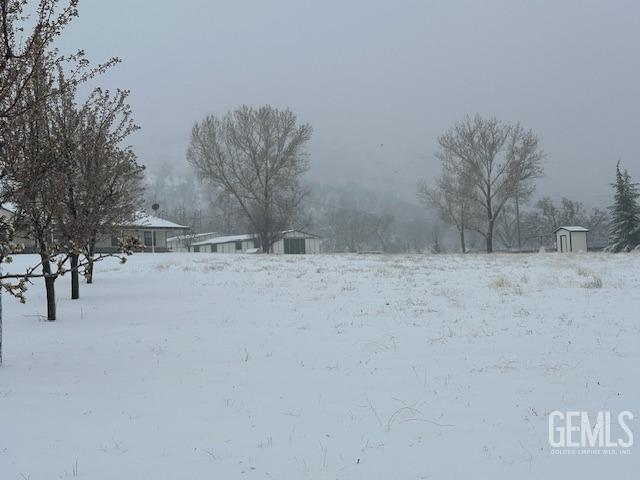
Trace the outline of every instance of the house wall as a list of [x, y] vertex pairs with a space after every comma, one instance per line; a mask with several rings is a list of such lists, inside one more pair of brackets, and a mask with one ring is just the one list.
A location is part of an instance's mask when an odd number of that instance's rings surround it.
[[96, 249], [98, 252], [103, 251], [112, 251], [119, 246], [112, 243], [112, 237], [122, 238], [129, 237], [134, 237], [138, 239], [142, 251], [151, 251], [153, 250], [151, 246], [145, 246], [144, 241], [144, 232], [150, 232], [152, 236], [155, 231], [155, 250], [160, 252], [163, 251], [167, 251], [167, 244], [166, 240], [170, 232], [164, 229], [144, 228], [128, 228], [115, 233], [112, 235], [105, 235], [96, 240]]
[[319, 254], [320, 252], [320, 242], [321, 242], [319, 238], [307, 238], [305, 241], [305, 245], [306, 253], [309, 254]]
[[[250, 249], [254, 248], [254, 244], [253, 240], [242, 240], [241, 243], [241, 250], [236, 250], [236, 242], [230, 242], [219, 244], [217, 244], [217, 253], [243, 253]], [[209, 251], [212, 251], [211, 246]]]
[[572, 252], [587, 252], [587, 236], [586, 232], [572, 232], [571, 236], [572, 242]]
[[562, 236], [566, 236], [566, 246], [567, 250], [562, 253], [575, 252], [587, 252], [587, 232], [571, 232], [565, 229], [561, 229], [556, 232], [556, 238], [557, 252], [562, 252], [561, 248]]
[[[320, 253], [320, 239], [315, 237], [311, 237], [301, 232], [287, 232], [283, 238], [305, 238], [305, 254], [316, 254]], [[284, 254], [284, 241], [285, 240], [281, 239], [273, 245], [273, 253], [278, 254]]]

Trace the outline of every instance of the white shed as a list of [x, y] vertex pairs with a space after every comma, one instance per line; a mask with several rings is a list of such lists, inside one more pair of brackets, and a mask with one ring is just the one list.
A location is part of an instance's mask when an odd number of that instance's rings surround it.
[[561, 226], [555, 230], [557, 251], [561, 253], [576, 252], [587, 252], [587, 235], [588, 229], [580, 226]]

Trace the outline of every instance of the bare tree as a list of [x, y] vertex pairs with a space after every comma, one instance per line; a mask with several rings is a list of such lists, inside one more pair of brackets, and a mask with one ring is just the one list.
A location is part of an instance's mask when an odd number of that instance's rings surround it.
[[440, 219], [448, 224], [454, 225], [459, 235], [460, 251], [466, 253], [465, 231], [470, 227], [470, 220], [473, 216], [474, 203], [469, 195], [471, 187], [471, 175], [464, 175], [451, 169], [456, 165], [448, 156], [441, 157], [443, 171], [436, 181], [436, 186], [432, 188], [423, 180], [418, 183], [418, 199], [425, 207], [435, 209]]
[[439, 149], [438, 157], [449, 165], [446, 170], [459, 177], [463, 183], [470, 186], [468, 196], [481, 215], [474, 216], [471, 227], [485, 237], [487, 253], [492, 253], [494, 246], [493, 240], [495, 223], [506, 203], [518, 194], [522, 197], [530, 194], [535, 187], [534, 180], [541, 175], [543, 154], [539, 147], [538, 137], [530, 130], [525, 130], [518, 124], [505, 124], [494, 118], [485, 119], [477, 115], [473, 117], [467, 117], [438, 138]]
[[519, 246], [518, 237], [518, 221], [515, 206], [508, 202], [504, 207], [495, 224], [495, 239], [507, 249], [512, 250]]
[[[136, 157], [129, 147], [121, 147], [121, 143], [138, 128], [133, 122], [130, 108], [126, 101], [129, 92], [117, 90], [115, 94], [99, 89], [95, 89], [80, 108], [75, 104], [75, 88], [69, 88], [56, 97], [52, 110], [52, 131], [61, 159], [64, 185], [60, 198], [61, 208], [57, 209], [56, 225], [61, 231], [65, 242], [71, 246], [75, 252], [82, 252], [87, 260], [87, 267], [84, 272], [88, 283], [92, 283], [96, 239], [101, 236], [114, 233], [118, 225], [132, 218], [142, 205], [143, 185], [143, 168], [137, 164]], [[70, 253], [71, 269], [72, 299], [79, 299], [79, 253]]]
[[329, 228], [328, 243], [330, 250], [337, 251], [357, 252], [365, 250], [389, 251], [392, 235], [391, 228], [395, 220], [394, 216], [389, 214], [378, 214], [370, 212], [363, 212], [355, 209], [345, 208], [339, 208], [330, 211], [325, 220]]
[[299, 181], [301, 175], [309, 169], [309, 163], [304, 147], [311, 137], [313, 128], [308, 124], [297, 125], [296, 116], [289, 110], [282, 111], [267, 105], [257, 108], [243, 106], [219, 119], [211, 114], [194, 125], [187, 155], [188, 160], [202, 179], [222, 188], [239, 204], [259, 239], [263, 252], [270, 252], [274, 243], [281, 238], [282, 231], [293, 227], [299, 213], [299, 209], [304, 193]]
[[439, 254], [443, 252], [442, 239], [442, 230], [439, 224], [432, 225], [430, 232], [430, 251], [435, 254]]

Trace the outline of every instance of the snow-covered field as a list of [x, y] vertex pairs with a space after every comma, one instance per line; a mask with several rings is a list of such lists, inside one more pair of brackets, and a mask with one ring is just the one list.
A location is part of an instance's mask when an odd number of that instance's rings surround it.
[[[98, 266], [95, 286], [82, 285], [80, 301], [69, 301], [68, 277], [58, 281], [58, 322], [42, 321], [45, 310], [40, 281], [30, 289], [26, 306], [4, 296], [5, 365], [0, 369], [0, 479], [64, 479], [418, 479], [635, 478], [640, 470], [640, 449], [631, 447], [631, 455], [551, 455], [548, 440], [548, 412], [555, 410], [629, 410], [640, 416], [640, 254], [616, 255], [322, 256], [258, 256], [199, 254], [134, 255], [125, 266], [107, 261]], [[33, 257], [19, 256], [12, 271]], [[631, 424], [640, 439], [638, 418]]]

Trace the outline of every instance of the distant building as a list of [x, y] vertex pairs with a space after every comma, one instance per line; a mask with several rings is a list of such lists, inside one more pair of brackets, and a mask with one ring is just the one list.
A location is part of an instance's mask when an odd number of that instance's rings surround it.
[[167, 238], [167, 248], [173, 252], [188, 252], [192, 244], [196, 242], [200, 242], [221, 236], [219, 232], [207, 232], [205, 233], [185, 233]]
[[588, 229], [580, 226], [561, 226], [555, 230], [557, 251], [561, 253], [580, 252], [587, 252], [588, 248], [587, 241], [587, 237]]
[[165, 252], [169, 251], [166, 239], [176, 236], [177, 233], [189, 231], [190, 227], [177, 224], [145, 213], [140, 213], [133, 221], [124, 223], [117, 228], [113, 235], [102, 237], [96, 244], [96, 251], [100, 252], [116, 250], [119, 245], [119, 238], [134, 237], [138, 239], [141, 251], [150, 252]]
[[[115, 229], [112, 235], [104, 236], [96, 240], [96, 252], [112, 252], [117, 250], [119, 246], [119, 238], [134, 237], [138, 239], [141, 251], [156, 252], [167, 252], [167, 238], [174, 236], [178, 233], [188, 231], [189, 227], [181, 225], [144, 213], [139, 213], [133, 221], [123, 223]], [[33, 252], [35, 248], [35, 241], [22, 231], [17, 231], [15, 237], [15, 242], [24, 245], [23, 253]], [[14, 205], [8, 203], [0, 206], [0, 217], [14, 217], [17, 210]], [[53, 239], [59, 238], [59, 233], [54, 230], [51, 234]]]
[[[257, 253], [260, 249], [260, 244], [257, 235], [253, 234], [245, 234], [241, 235], [222, 236], [191, 243], [190, 251], [195, 252], [218, 253]], [[283, 237], [275, 243], [272, 248], [272, 253], [279, 254], [315, 254], [320, 253], [320, 237], [310, 233], [293, 230], [283, 232]]]
[[[16, 230], [14, 233], [13, 241], [17, 244], [25, 246], [25, 251], [29, 251], [33, 250], [34, 245], [34, 241], [27, 237], [25, 232], [21, 230]], [[7, 220], [9, 222], [15, 217], [17, 208], [13, 203], [8, 202], [0, 206], [0, 217]]]

